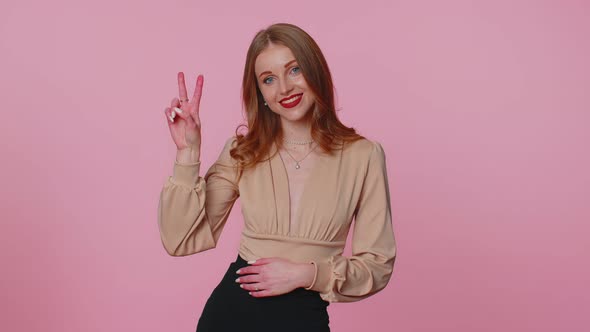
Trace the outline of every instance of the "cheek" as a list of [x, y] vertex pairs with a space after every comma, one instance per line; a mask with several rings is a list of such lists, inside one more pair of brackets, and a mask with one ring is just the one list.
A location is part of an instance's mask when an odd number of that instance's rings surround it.
[[272, 88], [268, 87], [264, 87], [260, 89], [262, 95], [266, 101], [271, 101], [274, 95], [272, 91]]
[[317, 108], [316, 99], [312, 96], [308, 96], [309, 98], [308, 100], [309, 110], [313, 110], [313, 109]]
[[308, 91], [309, 89], [308, 85], [306, 81], [303, 77], [304, 76], [300, 75], [293, 81], [300, 89]]

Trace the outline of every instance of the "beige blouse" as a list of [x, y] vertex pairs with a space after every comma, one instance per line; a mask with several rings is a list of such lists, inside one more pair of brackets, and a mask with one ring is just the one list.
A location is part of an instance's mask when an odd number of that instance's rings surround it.
[[[170, 255], [183, 256], [198, 253], [215, 247], [235, 201], [240, 196], [244, 223], [238, 254], [247, 261], [265, 257], [282, 257], [298, 263], [309, 262], [316, 267], [313, 283], [306, 288], [319, 292], [322, 299], [329, 302], [351, 302], [361, 300], [383, 289], [390, 280], [396, 254], [396, 247], [391, 220], [390, 199], [384, 151], [379, 143], [363, 139], [347, 144], [332, 155], [320, 153], [304, 182], [296, 210], [291, 214], [288, 173], [275, 145], [269, 154], [272, 158], [244, 171], [240, 178], [229, 151], [237, 143], [233, 136], [226, 143], [219, 157], [203, 177], [199, 176], [200, 161], [194, 164], [182, 164], [175, 162], [173, 176], [168, 178], [162, 189], [158, 209], [158, 222], [163, 246]], [[353, 218], [352, 257], [342, 256], [347, 237]], [[292, 214], [296, 219], [290, 223]]]

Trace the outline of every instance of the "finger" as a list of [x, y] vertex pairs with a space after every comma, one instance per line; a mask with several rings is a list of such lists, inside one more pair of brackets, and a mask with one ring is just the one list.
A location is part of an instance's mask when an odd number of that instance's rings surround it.
[[174, 119], [171, 115], [171, 109], [168, 107], [166, 107], [164, 112], [169, 124], [173, 124], [174, 123]]
[[187, 91], [185, 82], [184, 73], [183, 72], [179, 72], [178, 75], [178, 82], [179, 92], [179, 96], [181, 100], [186, 100], [187, 98]]
[[172, 108], [176, 107], [180, 108], [181, 107], [179, 99], [176, 97], [174, 97], [171, 102], [170, 107]]
[[259, 272], [259, 268], [254, 266], [249, 266], [251, 267], [246, 266], [248, 267], [244, 267], [236, 271], [236, 273], [241, 275], [248, 274], [256, 274]]
[[192, 120], [188, 114], [187, 116], [187, 112], [177, 107], [175, 107], [171, 109], [171, 110], [173, 117], [179, 116], [185, 120], [190, 121]]
[[240, 284], [240, 287], [245, 290], [250, 291], [257, 292], [262, 291], [266, 288], [260, 283], [250, 283], [248, 284]]
[[173, 119], [176, 119], [177, 116], [181, 118], [186, 121], [189, 126], [194, 126], [199, 122], [196, 122], [190, 114], [189, 114], [187, 110], [183, 110], [177, 107], [173, 107], [172, 109], [171, 107], [171, 114]]
[[241, 283], [247, 283], [260, 282], [262, 281], [260, 275], [258, 274], [251, 274], [253, 275], [242, 276], [236, 279], [236, 282]]
[[175, 98], [172, 99], [171, 104], [171, 115], [172, 119], [175, 119], [177, 115], [178, 116], [192, 124], [193, 121], [191, 117], [185, 114], [188, 112], [183, 111], [180, 107], [179, 99], [175, 97]]
[[249, 261], [248, 264], [250, 264], [252, 266], [264, 265], [269, 263], [273, 261], [273, 258], [261, 258], [254, 261]]
[[250, 291], [249, 294], [254, 297], [267, 297], [274, 296], [274, 293], [270, 290], [263, 290], [259, 291]]
[[199, 111], [199, 107], [202, 94], [202, 90], [204, 81], [204, 79], [203, 75], [199, 75], [197, 78], [196, 85], [193, 98], [191, 101], [193, 103], [197, 106], [196, 108], [197, 114]]

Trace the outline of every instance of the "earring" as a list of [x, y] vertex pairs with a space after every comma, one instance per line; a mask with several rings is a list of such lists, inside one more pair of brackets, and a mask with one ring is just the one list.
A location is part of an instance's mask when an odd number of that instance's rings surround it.
[[265, 101], [264, 100], [264, 105], [267, 106], [268, 106], [267, 102]]

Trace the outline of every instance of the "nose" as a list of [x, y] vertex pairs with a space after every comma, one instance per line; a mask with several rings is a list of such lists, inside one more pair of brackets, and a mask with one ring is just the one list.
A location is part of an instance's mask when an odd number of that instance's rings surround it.
[[293, 89], [293, 85], [289, 78], [284, 78], [280, 80], [279, 85], [280, 91], [282, 95], [288, 96], [289, 92], [291, 92]]

